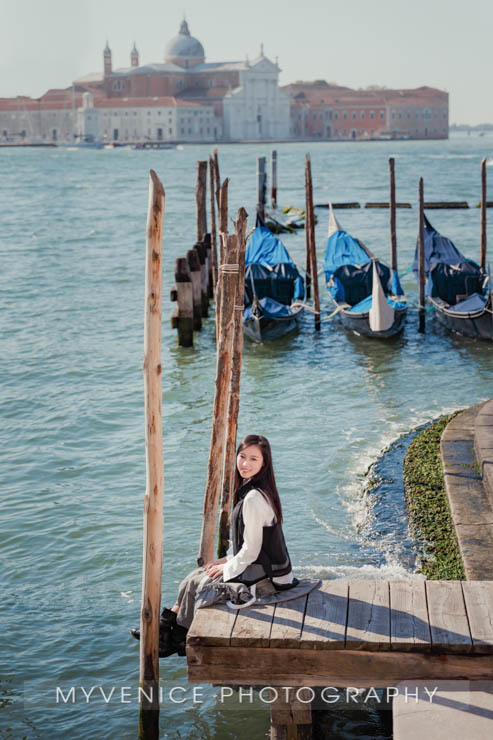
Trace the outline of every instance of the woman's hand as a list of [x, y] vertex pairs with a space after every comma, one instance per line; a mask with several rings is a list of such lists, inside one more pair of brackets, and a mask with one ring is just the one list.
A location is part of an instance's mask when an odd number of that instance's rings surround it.
[[204, 569], [212, 579], [222, 574], [224, 569], [224, 565], [227, 561], [226, 557], [212, 562], [205, 565]]

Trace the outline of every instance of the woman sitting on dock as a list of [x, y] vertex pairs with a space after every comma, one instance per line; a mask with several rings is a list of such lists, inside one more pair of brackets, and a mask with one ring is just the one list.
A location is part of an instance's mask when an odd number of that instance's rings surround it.
[[[237, 450], [232, 519], [232, 544], [225, 557], [195, 570], [185, 577], [180, 585], [176, 602], [171, 609], [164, 608], [160, 617], [159, 650], [160, 657], [166, 657], [175, 653], [185, 655], [186, 634], [192, 622], [198, 597], [208, 590], [213, 594], [206, 599], [207, 605], [224, 602], [228, 599], [226, 584], [242, 584], [252, 588], [253, 595], [258, 596], [266, 590], [285, 590], [298, 583], [292, 576], [291, 564], [282, 529], [282, 510], [274, 474], [270, 445], [267, 439], [260, 435], [248, 435], [242, 441]], [[131, 629], [131, 635], [140, 640], [140, 629]]]

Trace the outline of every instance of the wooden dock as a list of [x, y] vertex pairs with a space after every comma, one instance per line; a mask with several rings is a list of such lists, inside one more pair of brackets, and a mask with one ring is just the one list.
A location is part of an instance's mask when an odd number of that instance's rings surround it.
[[400, 681], [439, 679], [493, 680], [493, 581], [399, 581], [369, 580], [359, 581], [329, 580], [306, 596], [276, 605], [234, 611], [225, 606], [216, 606], [199, 609], [188, 634], [187, 645], [188, 678], [191, 682], [277, 686], [387, 687]]

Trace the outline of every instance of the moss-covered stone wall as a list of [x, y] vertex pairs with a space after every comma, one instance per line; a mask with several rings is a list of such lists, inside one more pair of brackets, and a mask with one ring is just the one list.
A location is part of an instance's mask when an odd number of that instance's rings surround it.
[[404, 460], [403, 471], [406, 500], [412, 533], [420, 545], [421, 561], [419, 570], [430, 580], [465, 580], [465, 574], [445, 487], [440, 451], [440, 439], [447, 424], [459, 411], [434, 423], [418, 435], [409, 446]]

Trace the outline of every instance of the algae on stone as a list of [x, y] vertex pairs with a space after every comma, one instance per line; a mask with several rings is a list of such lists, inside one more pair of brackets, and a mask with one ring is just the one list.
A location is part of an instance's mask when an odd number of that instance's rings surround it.
[[420, 570], [429, 580], [465, 580], [465, 573], [445, 488], [440, 451], [440, 439], [447, 424], [459, 411], [434, 423], [417, 436], [410, 445], [404, 459], [403, 470], [406, 500], [412, 532], [421, 547], [421, 563]]

